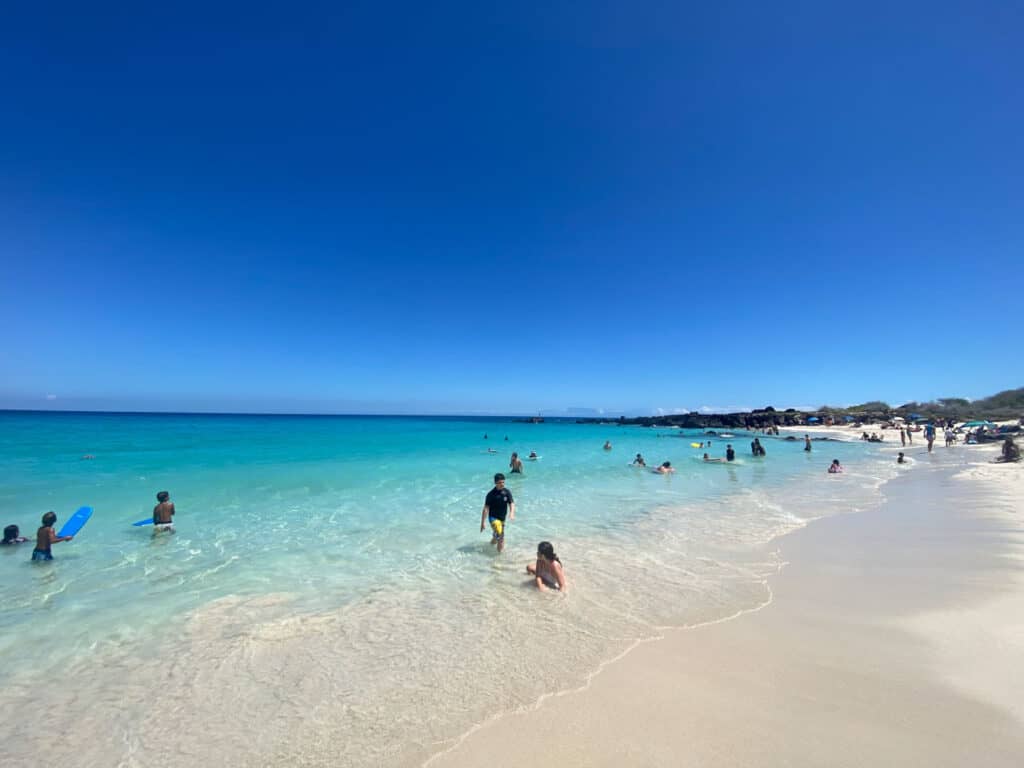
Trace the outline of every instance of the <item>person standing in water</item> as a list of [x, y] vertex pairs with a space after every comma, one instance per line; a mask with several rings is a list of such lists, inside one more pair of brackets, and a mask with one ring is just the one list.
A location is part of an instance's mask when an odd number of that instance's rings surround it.
[[735, 452], [731, 445], [732, 444], [727, 444], [726, 457], [727, 462], [731, 462], [735, 460]]
[[517, 473], [521, 474], [523, 470], [523, 463], [519, 458], [517, 452], [512, 452], [510, 460], [510, 473]]
[[175, 533], [175, 529], [173, 523], [173, 516], [175, 513], [175, 506], [170, 500], [169, 492], [165, 491], [161, 491], [156, 496], [158, 503], [153, 510], [154, 536], [164, 532]]
[[805, 443], [804, 452], [811, 452], [812, 450], [811, 441], [809, 435], [805, 434]]
[[568, 586], [563, 567], [550, 542], [543, 541], [538, 544], [536, 563], [526, 565], [526, 572], [534, 576], [536, 588], [541, 591], [547, 591], [551, 589], [557, 589], [563, 593], [567, 592]]
[[51, 545], [58, 542], [71, 541], [74, 536], [58, 536], [53, 528], [57, 520], [56, 512], [50, 511], [43, 515], [41, 527], [37, 531], [37, 541], [31, 557], [32, 561], [47, 561], [52, 560]]
[[484, 532], [485, 524], [489, 522], [492, 530], [491, 544], [497, 546], [498, 552], [502, 552], [505, 544], [506, 522], [514, 521], [515, 507], [514, 500], [511, 493], [505, 486], [505, 476], [501, 473], [496, 473], [494, 477], [494, 487], [486, 496], [481, 518], [480, 531]]

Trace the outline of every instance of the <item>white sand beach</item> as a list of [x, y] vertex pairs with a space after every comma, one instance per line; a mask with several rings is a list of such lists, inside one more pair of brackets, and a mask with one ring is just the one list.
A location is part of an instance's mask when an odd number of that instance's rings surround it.
[[788, 563], [770, 583], [774, 599], [761, 610], [707, 626], [667, 631], [663, 639], [642, 644], [594, 676], [586, 688], [547, 698], [530, 710], [498, 717], [472, 730], [458, 743], [426, 763], [433, 768], [542, 765], [561, 766], [1019, 766], [1024, 764], [1024, 464], [993, 465], [997, 446], [937, 447], [931, 456], [915, 443], [914, 462], [883, 488], [884, 503], [876, 510], [824, 519], [772, 543]]

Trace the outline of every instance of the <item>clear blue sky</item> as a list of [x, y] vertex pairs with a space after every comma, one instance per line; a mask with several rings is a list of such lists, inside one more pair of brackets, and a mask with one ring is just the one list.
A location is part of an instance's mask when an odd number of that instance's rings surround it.
[[1023, 6], [1010, 3], [469, 3], [459, 4], [166, 4], [160, 9], [90, 3], [7, 10], [0, 40], [0, 407], [378, 412], [556, 412], [579, 407], [634, 412], [982, 396], [1024, 384], [1020, 315], [1024, 254]]

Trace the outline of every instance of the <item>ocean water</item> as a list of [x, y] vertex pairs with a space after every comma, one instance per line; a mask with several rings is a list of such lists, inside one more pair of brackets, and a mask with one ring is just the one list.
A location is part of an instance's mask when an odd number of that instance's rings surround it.
[[[0, 413], [0, 524], [16, 523], [31, 538], [44, 511], [55, 510], [61, 523], [80, 505], [94, 506], [94, 516], [73, 542], [55, 544], [53, 563], [29, 563], [32, 543], [0, 550], [0, 577], [6, 609], [0, 613], [0, 721], [7, 725], [4, 760], [55, 760], [77, 765], [173, 766], [220, 761], [233, 765], [420, 765], [476, 724], [582, 684], [608, 660], [670, 628], [715, 621], [762, 606], [771, 598], [766, 579], [781, 566], [772, 540], [814, 518], [870, 507], [895, 469], [888, 449], [862, 443], [816, 442], [808, 455], [801, 442], [761, 436], [768, 457], [751, 458], [747, 432], [728, 440], [711, 435], [713, 456], [732, 442], [740, 459], [732, 465], [705, 465], [689, 442], [708, 438], [696, 431], [493, 419]], [[505, 471], [518, 508], [500, 556], [479, 529], [481, 508], [495, 471]], [[523, 571], [541, 540], [552, 540], [570, 579], [569, 595], [537, 593]], [[168, 490], [177, 506], [177, 535], [156, 537], [130, 523], [149, 516], [158, 490]], [[639, 450], [651, 466], [669, 459], [678, 471], [667, 477], [628, 465]], [[507, 474], [509, 454], [541, 454], [520, 476]], [[847, 466], [844, 476], [825, 474], [832, 457]]]

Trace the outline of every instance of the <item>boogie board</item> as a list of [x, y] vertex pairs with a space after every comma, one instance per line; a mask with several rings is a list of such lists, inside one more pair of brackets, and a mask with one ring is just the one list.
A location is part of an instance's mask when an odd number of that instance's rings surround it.
[[60, 537], [76, 535], [89, 519], [93, 512], [93, 508], [88, 506], [83, 506], [78, 509], [67, 521], [62, 527], [56, 536]]
[[699, 448], [704, 447], [702, 443], [695, 442], [691, 442], [690, 445], [694, 448]]
[[154, 518], [151, 517], [135, 522], [131, 525], [138, 526], [153, 525], [153, 519]]

